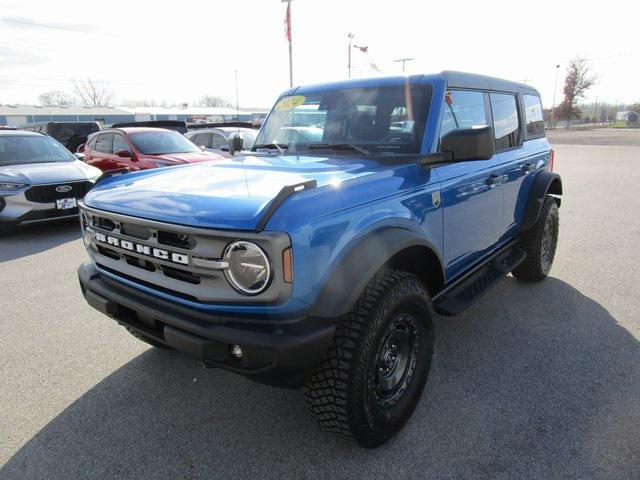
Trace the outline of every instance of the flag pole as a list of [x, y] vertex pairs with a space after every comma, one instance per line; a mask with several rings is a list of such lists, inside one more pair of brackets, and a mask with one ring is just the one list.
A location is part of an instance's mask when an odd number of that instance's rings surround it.
[[289, 31], [288, 32], [288, 44], [289, 56], [289, 71], [290, 87], [293, 87], [293, 79], [292, 56], [292, 33], [291, 10], [291, 0], [287, 0], [287, 5], [288, 27]]

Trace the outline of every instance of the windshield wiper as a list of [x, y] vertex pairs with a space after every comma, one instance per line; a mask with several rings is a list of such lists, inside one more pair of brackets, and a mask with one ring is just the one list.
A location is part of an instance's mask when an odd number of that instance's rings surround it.
[[311, 144], [307, 146], [310, 149], [321, 149], [344, 150], [351, 150], [359, 153], [364, 155], [368, 155], [371, 153], [365, 149], [352, 144], [341, 143], [335, 144], [319, 143], [317, 144]]
[[280, 144], [274, 141], [272, 143], [258, 144], [254, 144], [251, 150], [255, 150], [260, 148], [273, 149], [277, 149], [281, 154], [285, 152], [283, 151], [288, 148], [288, 145], [284, 144]]

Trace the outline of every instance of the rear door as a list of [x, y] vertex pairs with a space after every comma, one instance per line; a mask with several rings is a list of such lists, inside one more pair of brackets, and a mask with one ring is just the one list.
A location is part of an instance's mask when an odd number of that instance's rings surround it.
[[[502, 231], [503, 221], [503, 203], [500, 172], [501, 160], [495, 156], [488, 160], [477, 160], [451, 163], [435, 167], [436, 173], [442, 185], [442, 201], [444, 216], [444, 249], [445, 271], [447, 279], [453, 278], [475, 263], [494, 248]], [[480, 125], [491, 125], [491, 116], [488, 93], [480, 91], [452, 90], [446, 93], [440, 132], [441, 137], [455, 128], [468, 128]]]
[[503, 204], [503, 223], [500, 237], [501, 241], [507, 241], [515, 235], [518, 221], [517, 215], [523, 210], [518, 203], [523, 182], [530, 172], [526, 153], [523, 147], [523, 133], [519, 100], [516, 94], [511, 93], [491, 92], [490, 101], [492, 113], [495, 139], [496, 161], [502, 165], [499, 173], [502, 177]]
[[85, 160], [87, 163], [96, 167], [103, 171], [113, 170], [118, 167], [112, 156], [113, 133], [100, 133], [97, 137], [93, 148], [90, 148], [89, 152], [85, 152]]

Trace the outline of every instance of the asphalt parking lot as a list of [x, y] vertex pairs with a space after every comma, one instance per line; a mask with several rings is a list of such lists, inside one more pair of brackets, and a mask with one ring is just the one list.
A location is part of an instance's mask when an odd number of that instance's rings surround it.
[[616, 139], [597, 132], [550, 132], [555, 145], [557, 170], [563, 175], [565, 193], [561, 210], [560, 243], [551, 277], [539, 284], [522, 284], [509, 277], [465, 313], [455, 318], [438, 318], [435, 358], [427, 389], [412, 419], [398, 437], [378, 450], [365, 450], [321, 430], [307, 412], [301, 393], [258, 385], [223, 371], [203, 369], [197, 361], [182, 355], [148, 348], [84, 303], [74, 271], [85, 256], [77, 224], [60, 224], [22, 231], [0, 240], [0, 479], [114, 478], [123, 479], [200, 478], [422, 478], [577, 478], [640, 479], [640, 198], [640, 132], [615, 132]]

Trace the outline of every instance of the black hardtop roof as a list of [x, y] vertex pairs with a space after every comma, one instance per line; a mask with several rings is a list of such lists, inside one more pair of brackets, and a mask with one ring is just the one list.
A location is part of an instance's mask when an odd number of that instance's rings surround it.
[[514, 93], [530, 94], [539, 96], [539, 92], [534, 88], [525, 84], [488, 76], [470, 73], [454, 71], [443, 71], [442, 74], [447, 82], [447, 86], [451, 88], [460, 88], [471, 89], [490, 90]]

